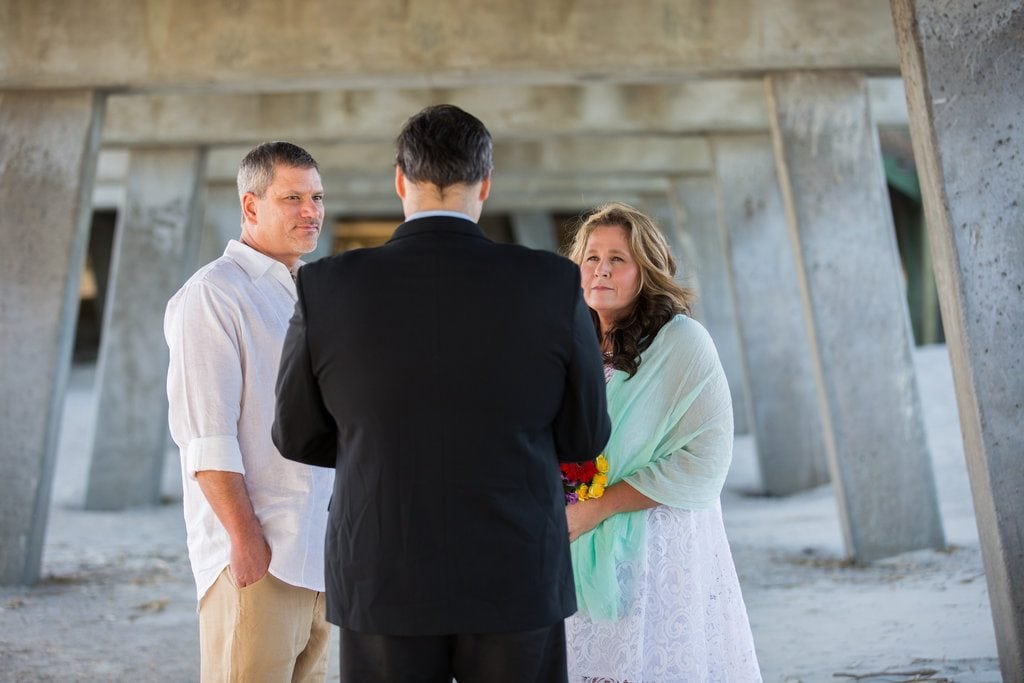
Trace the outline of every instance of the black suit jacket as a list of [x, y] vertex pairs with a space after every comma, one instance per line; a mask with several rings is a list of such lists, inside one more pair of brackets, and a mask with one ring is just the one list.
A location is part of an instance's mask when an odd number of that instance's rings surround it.
[[298, 274], [298, 303], [285, 341], [278, 383], [274, 442], [287, 459], [337, 469], [326, 542], [327, 611], [329, 621], [360, 632], [412, 635], [521, 631], [554, 624], [576, 610], [558, 461], [590, 460], [601, 451], [610, 433], [599, 347], [574, 263], [554, 254], [491, 242], [471, 221], [448, 217], [427, 217], [403, 223], [385, 246], [349, 252], [304, 266]]

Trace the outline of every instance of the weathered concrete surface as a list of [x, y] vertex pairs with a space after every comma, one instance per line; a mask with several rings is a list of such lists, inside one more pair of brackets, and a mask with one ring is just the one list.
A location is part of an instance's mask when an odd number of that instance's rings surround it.
[[[617, 135], [655, 131], [663, 134], [768, 131], [769, 123], [761, 78], [734, 78], [668, 83], [537, 85], [493, 84], [473, 87], [409, 89], [401, 88], [317, 92], [118, 95], [109, 97], [103, 137], [104, 147], [142, 145], [247, 145], [270, 139], [296, 140], [303, 144], [349, 141], [391, 141], [409, 116], [430, 104], [449, 102], [470, 111], [484, 122], [496, 140], [545, 138], [563, 135]], [[897, 76], [869, 79], [872, 110], [879, 126], [906, 126], [908, 120], [902, 82]]]
[[733, 407], [735, 433], [744, 434], [750, 431], [748, 392], [732, 283], [732, 272], [723, 225], [719, 218], [714, 177], [679, 178], [673, 181], [669, 199], [673, 210], [675, 226], [688, 238], [690, 258], [686, 268], [692, 276], [691, 285], [698, 292], [693, 314], [708, 330], [716, 345], [729, 384]]
[[[241, 209], [236, 185], [217, 184], [206, 186], [204, 193], [204, 225], [200, 243], [198, 265], [209, 263], [222, 255], [230, 239], [239, 239], [241, 232]], [[325, 239], [328, 231], [326, 218], [325, 227], [321, 239]]]
[[[579, 3], [563, 0], [532, 4], [529, 11], [502, 0], [332, 2], [328, 0], [300, 0], [284, 7], [274, 0], [253, 0], [243, 5], [197, 1], [109, 0], [99, 3], [70, 3], [59, 0], [8, 0], [0, 6], [0, 88], [28, 88], [89, 86], [116, 89], [223, 88], [251, 91], [375, 87], [385, 84], [439, 85], [536, 82], [565, 83], [577, 80], [644, 80], [719, 73], [760, 73], [772, 69], [849, 67], [896, 74], [897, 58], [888, 6], [883, 0], [819, 0], [811, 5], [801, 0], [653, 0], [643, 3]], [[295, 49], [267, 49], [284, 45]]]
[[5, 246], [0, 251], [0, 357], [4, 386], [0, 399], [0, 457], [5, 472], [0, 482], [0, 584], [32, 583], [37, 580], [48, 513], [55, 452], [78, 307], [78, 295], [88, 238], [89, 207], [102, 123], [102, 99], [91, 92], [0, 92], [0, 236]]
[[554, 221], [550, 213], [543, 211], [516, 211], [510, 215], [512, 233], [516, 243], [535, 249], [539, 249], [556, 252], [560, 252]]
[[877, 134], [869, 111], [863, 78], [846, 73], [810, 72], [768, 76], [766, 80], [779, 180], [797, 264], [796, 270], [808, 325], [811, 356], [824, 420], [826, 441], [848, 553], [860, 561], [869, 561], [914, 549], [942, 547], [944, 541], [911, 353], [913, 342]]
[[162, 469], [168, 440], [166, 388], [167, 351], [163, 336], [163, 313], [167, 300], [195, 268], [201, 232], [201, 191], [205, 153], [200, 150], [139, 150], [131, 152], [124, 210], [119, 218], [107, 314], [104, 321], [97, 378], [98, 418], [85, 502], [86, 509], [113, 510], [159, 502]]
[[[585, 171], [532, 171], [527, 167], [504, 164], [496, 172], [491, 195], [487, 203], [488, 212], [542, 209], [549, 210], [579, 210], [613, 199], [639, 203], [639, 195], [665, 193], [669, 190], [669, 177], [655, 172], [634, 172], [622, 169], [628, 161], [625, 150], [619, 156], [604, 156], [605, 164]], [[355, 158], [347, 158], [344, 144], [312, 150], [322, 167], [327, 216], [391, 214], [400, 215], [400, 205], [394, 191], [394, 171], [389, 165], [393, 152], [389, 145], [375, 144], [359, 153], [371, 166], [362, 167]], [[122, 205], [129, 152], [124, 149], [103, 149], [101, 153], [93, 204], [99, 207], [116, 208]], [[238, 162], [248, 149], [231, 147], [211, 151], [207, 177], [209, 192], [216, 192], [219, 187], [233, 187]], [[682, 155], [674, 164], [684, 168], [702, 168], [706, 163], [706, 145], [701, 140], [674, 149]], [[235, 216], [225, 220], [230, 237], [237, 236]], [[565, 166], [582, 166], [566, 161]]]
[[[685, 287], [692, 289], [695, 285], [695, 275], [691, 264], [695, 261], [693, 241], [690, 236], [681, 229], [677, 221], [679, 215], [670, 196], [667, 192], [641, 194], [635, 206], [651, 217], [665, 236], [677, 265], [676, 282]], [[613, 201], [622, 201], [617, 198], [613, 197]]]
[[726, 229], [738, 321], [746, 365], [751, 411], [763, 488], [770, 495], [788, 495], [828, 482], [823, 426], [817, 399], [792, 249], [787, 234], [786, 219], [776, 175], [771, 141], [767, 135], [713, 138], [716, 173], [716, 194], [722, 222]]
[[[707, 173], [711, 169], [706, 142], [702, 138], [664, 135], [624, 135], [609, 137], [583, 135], [546, 140], [496, 141], [494, 147], [495, 177], [519, 173], [532, 175], [549, 174], [605, 175], [615, 173], [664, 175], [686, 173]], [[394, 146], [392, 142], [312, 144], [305, 147], [317, 160], [325, 179], [335, 176], [362, 176], [368, 173], [390, 174], [393, 191]], [[212, 181], [232, 180], [236, 177], [238, 162], [250, 148], [233, 146], [211, 150], [208, 175]]]
[[892, 6], [911, 115], [911, 127], [949, 352], [953, 369], [966, 455], [1004, 681], [1024, 681], [1024, 431], [1024, 345], [1024, 184], [1021, 180], [1024, 162], [1024, 1], [988, 0], [966, 4], [893, 0]]

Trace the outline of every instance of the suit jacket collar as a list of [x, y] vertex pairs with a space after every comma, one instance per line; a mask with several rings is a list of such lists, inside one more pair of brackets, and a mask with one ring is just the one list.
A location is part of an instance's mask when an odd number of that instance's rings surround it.
[[489, 240], [476, 223], [466, 219], [447, 216], [431, 216], [404, 222], [396, 229], [389, 242], [421, 234], [443, 232]]

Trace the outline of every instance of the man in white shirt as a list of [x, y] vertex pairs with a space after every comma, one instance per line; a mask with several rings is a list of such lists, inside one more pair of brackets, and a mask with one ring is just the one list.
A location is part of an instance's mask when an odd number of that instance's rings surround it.
[[323, 681], [327, 674], [329, 627], [324, 618], [324, 541], [334, 470], [290, 462], [281, 457], [271, 440], [277, 370], [282, 346], [297, 296], [294, 278], [302, 255], [315, 249], [324, 216], [323, 191], [317, 163], [305, 150], [284, 141], [257, 145], [241, 162], [237, 180], [242, 214], [240, 242], [232, 240], [221, 257], [200, 269], [168, 302], [164, 331], [170, 351], [168, 386], [170, 431], [181, 453], [188, 548], [199, 600], [201, 669], [202, 681]]

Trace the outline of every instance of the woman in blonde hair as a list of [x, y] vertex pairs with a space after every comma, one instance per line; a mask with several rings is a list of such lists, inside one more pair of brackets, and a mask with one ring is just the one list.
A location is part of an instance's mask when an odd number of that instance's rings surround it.
[[733, 420], [729, 390], [714, 344], [703, 327], [688, 316], [692, 293], [674, 282], [675, 264], [665, 239], [649, 217], [625, 204], [613, 203], [601, 207], [587, 217], [576, 233], [568, 256], [580, 266], [582, 287], [604, 355], [612, 434], [605, 451], [608, 483], [603, 495], [566, 506], [579, 609], [566, 623], [570, 681], [660, 682], [683, 681], [760, 681], [760, 675], [746, 612], [722, 520], [719, 497], [732, 456]]

